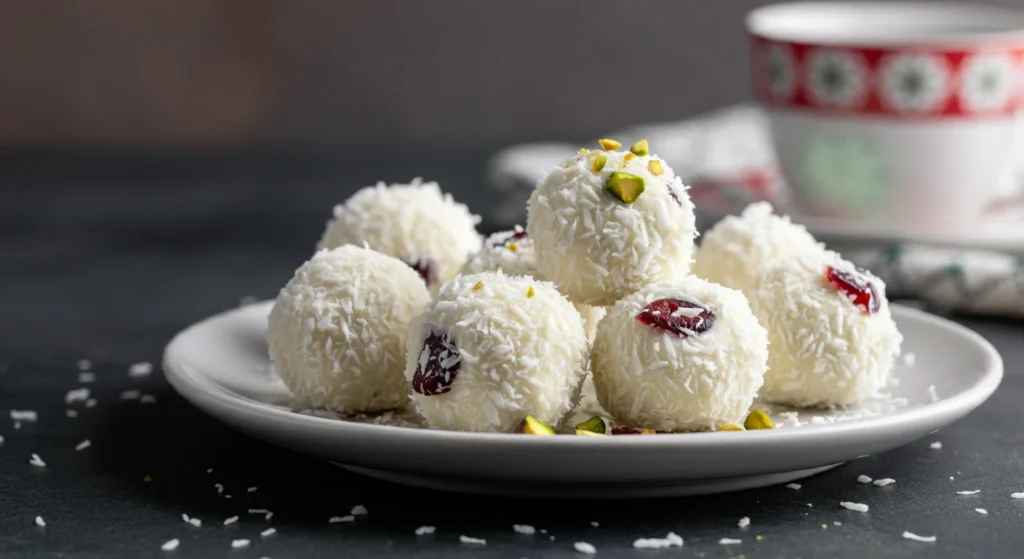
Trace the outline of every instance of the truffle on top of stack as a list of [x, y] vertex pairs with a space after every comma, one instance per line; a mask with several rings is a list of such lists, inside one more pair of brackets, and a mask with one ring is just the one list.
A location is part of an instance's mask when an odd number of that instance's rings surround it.
[[406, 339], [413, 319], [430, 300], [427, 289], [415, 271], [400, 261], [365, 248], [349, 245], [330, 250], [321, 250], [299, 268], [280, 292], [269, 315], [266, 335], [271, 359], [277, 372], [299, 403], [342, 413], [375, 412], [399, 407], [407, 403], [408, 387], [403, 374], [405, 359]]
[[750, 303], [759, 320], [768, 330], [770, 347], [769, 368], [761, 394], [768, 401], [793, 405], [830, 407], [856, 404], [876, 395], [885, 385], [895, 358], [900, 352], [902, 337], [891, 315], [882, 280], [844, 260], [834, 251], [818, 251], [776, 260], [767, 264], [750, 288]]
[[567, 160], [539, 182], [529, 201], [527, 230], [534, 243], [539, 274], [551, 282], [574, 303], [607, 306], [648, 284], [685, 275], [689, 272], [696, 233], [694, 208], [683, 183], [663, 161], [650, 153], [646, 141], [637, 142], [627, 151], [617, 150], [622, 145], [612, 140], [601, 140], [602, 150], [584, 150]]
[[[523, 228], [516, 226], [513, 230], [494, 233], [485, 240], [482, 248], [470, 257], [461, 270], [462, 275], [492, 271], [501, 271], [508, 275], [532, 276], [538, 279], [543, 279], [538, 275], [534, 242]], [[592, 340], [596, 332], [597, 325], [605, 313], [605, 308], [579, 304], [573, 304], [584, 320], [589, 339]]]
[[821, 251], [825, 248], [809, 234], [804, 226], [792, 223], [788, 216], [774, 215], [772, 206], [767, 202], [757, 202], [747, 206], [740, 216], [727, 216], [703, 234], [700, 248], [695, 257], [692, 273], [709, 281], [746, 292], [765, 264], [777, 259], [809, 252]]
[[617, 302], [600, 324], [592, 352], [593, 375], [599, 402], [616, 420], [629, 426], [667, 431], [716, 429], [725, 424], [742, 421], [763, 382], [768, 354], [767, 334], [754, 316], [743, 293], [691, 276], [649, 285]]
[[418, 272], [432, 292], [455, 276], [469, 255], [480, 248], [482, 240], [475, 228], [481, 218], [470, 213], [466, 206], [455, 202], [450, 195], [442, 192], [436, 182], [423, 182], [418, 178], [409, 183], [387, 186], [382, 182], [358, 191], [344, 203], [335, 207], [333, 218], [327, 225], [317, 248], [332, 248], [344, 245], [364, 246], [404, 261]]
[[524, 276], [508, 276], [499, 271], [460, 276], [442, 287], [427, 309], [416, 321], [408, 340], [405, 375], [412, 387], [412, 397], [420, 413], [432, 427], [475, 432], [512, 432], [528, 415], [548, 425], [557, 425], [577, 403], [582, 383], [589, 369], [588, 343], [581, 318], [570, 303], [549, 283]]

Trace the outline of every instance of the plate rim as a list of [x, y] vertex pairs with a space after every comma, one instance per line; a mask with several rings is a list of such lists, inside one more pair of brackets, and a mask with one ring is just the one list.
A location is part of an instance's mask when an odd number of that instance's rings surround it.
[[179, 358], [178, 348], [189, 335], [215, 321], [226, 320], [236, 315], [272, 306], [273, 300], [266, 300], [212, 315], [193, 324], [176, 334], [166, 346], [163, 357], [164, 377], [182, 397], [206, 413], [226, 421], [199, 402], [218, 408], [228, 408], [266, 421], [319, 431], [332, 430], [341, 436], [376, 436], [399, 440], [411, 437], [420, 442], [442, 439], [454, 443], [504, 447], [515, 446], [535, 447], [554, 444], [569, 447], [584, 445], [589, 449], [596, 449], [676, 446], [697, 448], [738, 440], [751, 445], [775, 445], [782, 439], [791, 443], [799, 443], [802, 438], [815, 439], [825, 431], [839, 436], [876, 428], [895, 428], [904, 424], [911, 424], [933, 416], [966, 415], [986, 401], [996, 391], [1004, 376], [1003, 359], [993, 345], [978, 333], [951, 320], [895, 303], [891, 305], [894, 316], [904, 316], [967, 338], [982, 352], [984, 361], [980, 377], [972, 386], [955, 395], [916, 407], [891, 413], [821, 424], [810, 424], [767, 431], [750, 432], [663, 434], [653, 437], [523, 437], [508, 433], [480, 433], [416, 428], [339, 420], [298, 413], [251, 399], [235, 392], [200, 373]]

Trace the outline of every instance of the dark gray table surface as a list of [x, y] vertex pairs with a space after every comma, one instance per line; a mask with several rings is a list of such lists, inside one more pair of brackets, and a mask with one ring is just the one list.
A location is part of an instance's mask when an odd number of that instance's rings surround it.
[[[237, 433], [195, 409], [170, 390], [157, 368], [148, 378], [132, 379], [126, 371], [134, 361], [160, 362], [163, 345], [176, 332], [198, 319], [236, 305], [243, 296], [271, 297], [312, 248], [333, 203], [375, 179], [402, 180], [417, 174], [438, 179], [473, 207], [488, 204], [480, 153], [328, 155], [232, 154], [175, 157], [17, 153], [0, 156], [0, 484], [0, 557], [361, 557], [578, 557], [572, 543], [583, 540], [596, 546], [599, 557], [693, 557], [800, 558], [823, 557], [1019, 557], [1024, 541], [1024, 501], [1009, 496], [1024, 489], [1021, 423], [1024, 418], [1024, 323], [975, 317], [954, 317], [991, 340], [1004, 356], [1007, 377], [993, 398], [970, 416], [931, 437], [890, 452], [858, 460], [803, 482], [800, 491], [777, 487], [707, 497], [607, 502], [546, 501], [482, 498], [418, 490], [357, 477], [316, 459], [268, 445]], [[66, 391], [78, 387], [76, 362], [84, 357], [92, 360], [98, 381], [90, 386], [98, 405], [64, 404]], [[671, 530], [685, 538], [685, 547], [659, 551], [633, 550], [634, 538], [663, 536]], [[40, 418], [17, 429], [7, 416], [9, 409], [36, 409]], [[327, 524], [360, 503], [370, 514], [351, 524]], [[128, 388], [157, 397], [154, 405], [118, 399]], [[856, 483], [859, 474], [898, 481], [885, 489]], [[903, 530], [939, 537], [934, 545], [904, 540]], [[844, 499], [871, 505], [866, 515], [840, 509]], [[548, 532], [531, 536], [515, 534], [512, 524], [530, 524]], [[461, 534], [487, 539], [486, 547], [459, 544]], [[181, 539], [178, 551], [166, 555], [159, 546], [171, 538]], [[417, 538], [413, 531], [420, 525], [436, 525], [435, 535]], [[231, 550], [232, 539], [251, 538], [250, 548]], [[182, 522], [183, 512], [204, 521], [198, 529]], [[249, 508], [270, 509], [272, 520], [246, 513]], [[28, 464], [33, 452], [48, 463], [44, 469]], [[741, 545], [719, 545], [722, 537], [743, 539]], [[74, 446], [87, 438], [93, 446], [77, 453]], [[278, 534], [261, 539], [260, 532], [272, 525]], [[746, 531], [736, 526], [744, 515], [752, 522]], [[223, 484], [231, 500], [217, 493], [215, 483]], [[241, 521], [224, 527], [224, 518], [237, 515]], [[33, 525], [37, 514], [47, 521], [45, 529]], [[79, 410], [78, 418], [65, 417], [69, 406]], [[975, 490], [979, 494], [958, 497], [957, 490]], [[928, 448], [937, 439], [942, 450]]]

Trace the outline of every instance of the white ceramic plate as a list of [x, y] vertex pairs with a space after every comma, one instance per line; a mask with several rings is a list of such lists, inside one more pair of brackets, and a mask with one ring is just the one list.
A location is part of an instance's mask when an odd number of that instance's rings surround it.
[[858, 457], [891, 449], [924, 436], [964, 416], [988, 398], [1002, 379], [1002, 360], [994, 348], [980, 336], [949, 321], [916, 310], [893, 305], [893, 313], [905, 337], [905, 351], [916, 354], [916, 366], [907, 368], [901, 359], [894, 375], [900, 382], [891, 389], [893, 400], [880, 401], [859, 410], [799, 412], [800, 425], [765, 431], [602, 437], [543, 437], [506, 434], [472, 434], [342, 420], [298, 413], [288, 409], [289, 392], [270, 370], [263, 333], [271, 303], [263, 302], [220, 314], [193, 325], [174, 338], [165, 350], [164, 371], [172, 386], [193, 404], [248, 434], [288, 448], [318, 456], [368, 476], [425, 487], [481, 493], [557, 497], [610, 497], [663, 496], [718, 492], [793, 481]]

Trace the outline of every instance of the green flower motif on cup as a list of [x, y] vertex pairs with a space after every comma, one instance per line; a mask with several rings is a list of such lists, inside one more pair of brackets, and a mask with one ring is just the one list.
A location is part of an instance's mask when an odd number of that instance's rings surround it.
[[950, 78], [948, 69], [944, 60], [938, 56], [927, 54], [905, 54], [901, 53], [888, 56], [882, 62], [880, 73], [880, 92], [882, 100], [895, 110], [913, 112], [936, 110], [948, 96]]
[[802, 176], [805, 193], [812, 202], [825, 208], [840, 209], [849, 214], [866, 214], [879, 206], [886, 196], [885, 160], [883, 156], [875, 151], [868, 143], [853, 139], [819, 140], [808, 143], [802, 163]]

